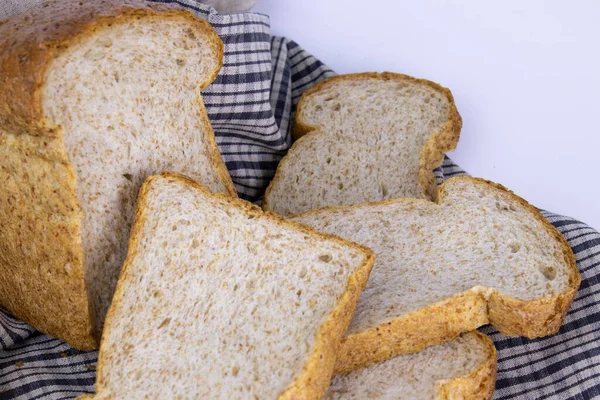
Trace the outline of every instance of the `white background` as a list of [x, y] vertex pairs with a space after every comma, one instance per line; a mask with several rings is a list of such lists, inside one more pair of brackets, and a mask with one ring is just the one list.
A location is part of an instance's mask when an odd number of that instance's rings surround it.
[[482, 1], [474, 0], [452, 1], [414, 1], [294, 0], [261, 0], [254, 10], [270, 15], [273, 34], [290, 37], [339, 73], [390, 70], [436, 81], [452, 90], [464, 124], [458, 149], [449, 156], [471, 174], [502, 183], [538, 207], [577, 218], [600, 230], [599, 177], [600, 149], [600, 1]]

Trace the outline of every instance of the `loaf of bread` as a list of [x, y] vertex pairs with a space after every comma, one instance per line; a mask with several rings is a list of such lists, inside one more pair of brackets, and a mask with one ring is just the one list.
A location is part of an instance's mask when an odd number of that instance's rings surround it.
[[80, 349], [95, 348], [126, 252], [137, 192], [146, 176], [166, 170], [182, 172], [196, 179], [214, 191], [235, 194], [234, 187], [219, 153], [200, 93], [216, 76], [222, 64], [223, 44], [208, 23], [179, 8], [136, 0], [51, 0], [0, 24], [0, 182], [0, 305], [41, 331], [59, 338]]
[[141, 189], [127, 257], [105, 325], [99, 357], [96, 387], [98, 399], [112, 398], [276, 399], [319, 399], [327, 389], [333, 370], [335, 355], [374, 262], [372, 250], [312, 230], [274, 215], [264, 214], [260, 208], [242, 200], [210, 192], [190, 179], [179, 175], [164, 174], [149, 178]]
[[446, 343], [427, 348], [419, 352], [400, 356], [348, 373], [337, 375], [333, 379], [325, 399], [330, 400], [352, 400], [375, 399], [438, 400], [456, 399], [469, 400], [491, 400], [493, 395], [497, 368], [496, 350], [492, 341], [487, 336], [476, 332], [466, 333]]
[[376, 253], [376, 264], [341, 347], [336, 366], [336, 372], [345, 372], [404, 353], [415, 352], [427, 346], [441, 343], [458, 335], [489, 323], [505, 334], [535, 338], [557, 332], [575, 295], [581, 279], [576, 267], [573, 252], [564, 238], [535, 208], [505, 188], [487, 181], [460, 175], [447, 181], [440, 187], [439, 203], [414, 199], [397, 199], [368, 204], [325, 208], [300, 215], [293, 219], [323, 232], [330, 233], [369, 247]]
[[449, 90], [432, 82], [392, 73], [364, 73], [337, 76], [320, 83], [304, 93], [298, 105], [294, 126], [294, 135], [299, 138], [282, 160], [264, 197], [263, 208], [288, 216], [322, 207], [370, 202], [391, 198], [424, 198], [435, 199], [437, 191], [433, 170], [440, 164], [446, 151], [454, 149], [458, 141], [462, 123]]

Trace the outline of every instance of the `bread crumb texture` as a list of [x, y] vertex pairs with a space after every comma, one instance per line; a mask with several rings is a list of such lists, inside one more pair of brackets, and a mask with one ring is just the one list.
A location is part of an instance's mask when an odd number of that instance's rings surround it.
[[400, 199], [361, 205], [327, 208], [306, 213], [293, 219], [321, 231], [338, 235], [371, 248], [376, 256], [376, 262], [340, 350], [336, 371], [349, 370], [402, 353], [419, 350], [425, 346], [440, 343], [461, 333], [491, 322], [505, 334], [533, 337], [548, 335], [557, 331], [581, 281], [572, 252], [565, 240], [533, 207], [507, 190], [492, 183], [464, 176], [450, 179], [442, 185], [439, 204], [423, 200]]
[[431, 82], [397, 74], [387, 73], [381, 74], [365, 73], [338, 76], [318, 84], [305, 93], [299, 103], [294, 128], [296, 136], [303, 136], [295, 143], [281, 163], [274, 179], [266, 193], [264, 207], [286, 216], [326, 206], [354, 204], [393, 198], [431, 198], [431, 186], [434, 182], [432, 171], [441, 162], [444, 152], [455, 148], [460, 132], [461, 120], [449, 90]]
[[515, 202], [506, 194], [482, 184], [474, 184], [468, 179], [449, 181], [445, 187], [445, 195], [440, 205], [424, 201], [393, 201], [381, 204], [317, 211], [294, 219], [320, 231], [337, 234], [373, 249], [376, 255], [376, 263], [349, 329], [349, 334], [378, 324], [476, 287], [494, 288], [512, 297], [525, 300], [552, 296], [563, 291], [568, 287], [571, 271], [563, 256], [561, 243], [556, 241], [528, 209]]
[[[174, 175], [151, 177], [143, 187], [128, 256], [105, 328], [100, 355], [97, 386], [100, 398], [125, 395], [129, 398], [219, 398], [223, 399], [274, 398], [318, 398], [325, 391], [332, 372], [336, 347], [349, 321], [360, 291], [366, 283], [373, 259], [367, 250], [263, 213], [259, 208], [243, 201], [220, 195], [212, 195], [199, 186]], [[330, 332], [322, 330], [326, 324], [339, 324], [335, 338], [328, 338], [327, 348], [320, 348], [320, 344]], [[330, 320], [342, 301], [347, 303], [347, 291], [353, 291], [353, 304], [344, 307], [343, 316]]]
[[77, 194], [84, 213], [82, 236], [86, 270], [86, 283], [89, 288], [97, 324], [100, 328], [109, 306], [126, 250], [138, 190], [145, 177], [166, 170], [186, 173], [216, 191], [227, 191], [214, 166], [211, 154], [215, 149], [211, 131], [198, 90], [198, 77], [205, 76], [215, 69], [216, 58], [214, 48], [208, 43], [212, 37], [200, 34], [191, 23], [181, 18], [152, 18], [147, 20], [115, 25], [71, 48], [52, 64], [43, 93], [43, 105], [48, 116], [65, 130], [64, 141], [66, 150], [77, 174]]

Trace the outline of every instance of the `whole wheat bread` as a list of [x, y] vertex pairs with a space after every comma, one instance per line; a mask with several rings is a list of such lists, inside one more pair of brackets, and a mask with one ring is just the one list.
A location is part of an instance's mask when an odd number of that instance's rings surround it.
[[222, 63], [223, 44], [209, 25], [189, 12], [170, 6], [148, 3], [138, 0], [47, 1], [0, 24], [0, 140], [0, 295], [0, 304], [16, 316], [43, 332], [57, 337], [80, 349], [91, 349], [97, 346], [92, 329], [99, 335], [124, 257], [138, 189], [147, 176], [165, 170], [175, 170], [191, 176], [215, 191], [235, 194], [235, 190], [219, 153], [200, 93], [215, 77]]
[[373, 264], [374, 256], [370, 250], [269, 214], [264, 214], [260, 208], [244, 201], [220, 194], [213, 194], [197, 183], [180, 175], [164, 174], [149, 178], [141, 189], [127, 257], [105, 325], [99, 357], [96, 388], [98, 399], [112, 398], [317, 399], [326, 391], [333, 370], [335, 354]]
[[503, 333], [534, 338], [557, 332], [576, 293], [580, 280], [571, 248], [561, 234], [531, 205], [503, 187], [480, 179], [460, 175], [447, 181], [440, 187], [439, 203], [413, 199], [398, 199], [361, 205], [326, 208], [305, 213], [293, 219], [323, 232], [334, 234], [372, 248], [376, 255], [376, 264], [341, 347], [336, 366], [336, 372], [345, 372], [404, 353], [417, 351], [427, 346], [441, 343], [459, 334], [490, 323]]
[[294, 135], [299, 138], [282, 160], [265, 194], [263, 208], [287, 216], [326, 206], [355, 204], [392, 198], [436, 198], [436, 187], [433, 171], [442, 161], [444, 152], [456, 148], [462, 123], [449, 90], [432, 82], [394, 73], [363, 73], [337, 76], [320, 83], [307, 91], [299, 101], [294, 127]]
[[440, 400], [444, 399], [485, 400], [491, 399], [494, 391], [497, 364], [494, 344], [487, 336], [476, 332], [466, 333], [446, 343], [427, 348], [419, 352], [400, 356], [351, 372], [335, 376], [326, 396], [326, 400], [360, 400], [365, 399], [396, 400], [400, 399], [413, 400]]

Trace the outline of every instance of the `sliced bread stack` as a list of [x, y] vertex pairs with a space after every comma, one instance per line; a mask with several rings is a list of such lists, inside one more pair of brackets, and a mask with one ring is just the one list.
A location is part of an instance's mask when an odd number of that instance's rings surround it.
[[[472, 330], [489, 323], [508, 335], [521, 335], [532, 338], [552, 334], [558, 330], [581, 282], [571, 250], [565, 240], [534, 207], [501, 186], [479, 179], [463, 176], [450, 179], [433, 191], [427, 191], [417, 170], [412, 179], [414, 197], [370, 202], [368, 191], [345, 202], [344, 197], [323, 197], [325, 206], [286, 220], [235, 198], [210, 193], [191, 179], [171, 173], [149, 178], [141, 189], [128, 254], [106, 323], [99, 359], [95, 399], [127, 397], [237, 398], [418, 399], [492, 399], [496, 370], [496, 353], [491, 339]], [[325, 189], [318, 180], [298, 180], [296, 192], [304, 194]], [[271, 195], [267, 208], [288, 209], [293, 200]], [[355, 160], [345, 159], [334, 165], [334, 171], [351, 171]], [[284, 162], [277, 173], [284, 180], [289, 168]], [[414, 172], [415, 165], [408, 162], [398, 168]], [[353, 193], [360, 193], [360, 181], [352, 187]], [[436, 129], [428, 135], [440, 138]], [[361, 124], [346, 121], [357, 129]]]
[[[124, 268], [103, 335], [96, 390], [98, 399], [119, 397], [306, 398], [352, 399], [369, 398], [444, 398], [491, 399], [496, 369], [495, 348], [488, 337], [471, 331], [489, 322], [508, 335], [521, 335], [533, 338], [557, 332], [581, 282], [571, 249], [557, 230], [532, 206], [503, 187], [484, 180], [463, 176], [447, 180], [435, 193], [435, 200], [406, 198], [320, 208], [286, 220], [236, 199], [213, 194], [189, 179], [172, 173], [150, 178], [140, 192], [135, 223]], [[375, 265], [355, 310], [358, 295], [365, 284], [373, 260], [367, 247], [375, 252]], [[318, 190], [310, 181], [297, 186], [300, 193]], [[351, 168], [350, 164], [339, 163], [335, 168]], [[325, 393], [332, 373], [338, 373]]]
[[[376, 255], [375, 265], [339, 351], [335, 369], [337, 374], [328, 393], [329, 398], [491, 398], [493, 390], [492, 366], [477, 368], [475, 360], [488, 360], [481, 336], [469, 332], [489, 322], [506, 335], [520, 335], [533, 338], [557, 333], [581, 281], [571, 249], [560, 233], [532, 206], [500, 185], [466, 176], [449, 179], [438, 189], [433, 183], [432, 169], [440, 164], [443, 151], [455, 147], [461, 124], [449, 91], [427, 81], [386, 73], [340, 76], [326, 81], [309, 90], [300, 101], [294, 131], [300, 138], [282, 161], [265, 196], [264, 208], [288, 215], [304, 211], [292, 219], [324, 232], [340, 236], [373, 249]], [[455, 369], [447, 359], [457, 362], [466, 369]], [[470, 356], [465, 356], [465, 346], [474, 350]]]
[[0, 23], [0, 179], [0, 305], [42, 332], [55, 336], [80, 349], [96, 348], [102, 327], [126, 253], [137, 193], [145, 177], [166, 170], [175, 170], [190, 176], [215, 191], [235, 195], [235, 189], [219, 153], [200, 93], [216, 76], [222, 64], [223, 44], [208, 23], [179, 8], [137, 0], [50, 1]]

